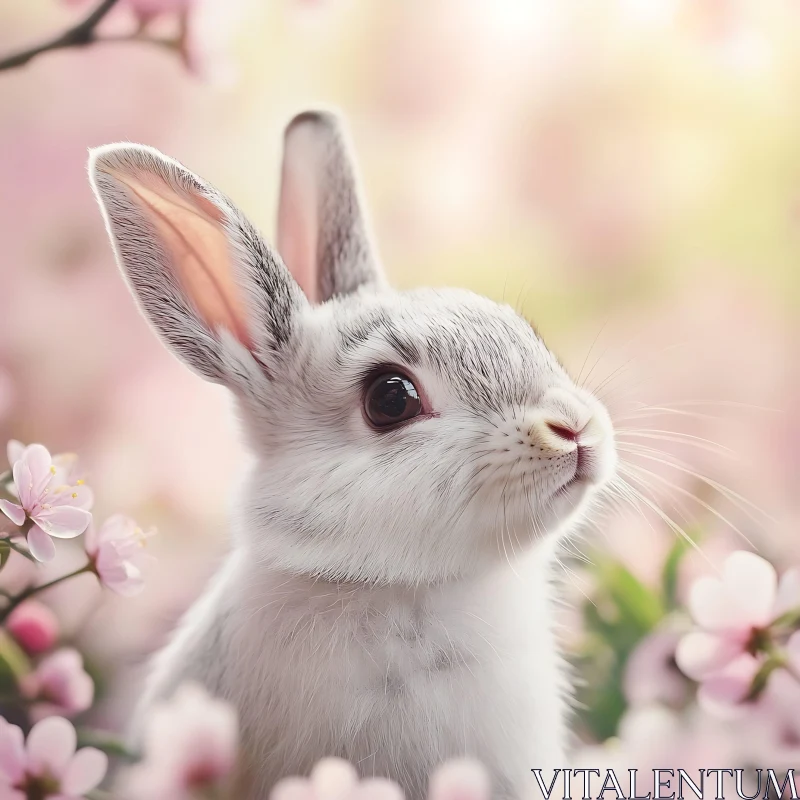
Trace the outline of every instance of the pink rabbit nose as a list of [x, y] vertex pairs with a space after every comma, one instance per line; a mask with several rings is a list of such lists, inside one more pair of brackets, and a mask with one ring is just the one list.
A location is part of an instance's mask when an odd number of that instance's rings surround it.
[[549, 421], [545, 423], [550, 431], [560, 438], [568, 441], [577, 442], [580, 436], [581, 430], [576, 430], [561, 423], [555, 423]]

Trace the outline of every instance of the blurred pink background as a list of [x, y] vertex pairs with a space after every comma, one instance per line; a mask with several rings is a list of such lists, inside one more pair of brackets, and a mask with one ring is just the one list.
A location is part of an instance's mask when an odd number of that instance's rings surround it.
[[[85, 174], [87, 148], [118, 140], [145, 142], [179, 159], [230, 195], [269, 237], [273, 232], [282, 125], [298, 110], [321, 105], [340, 108], [350, 124], [386, 269], [397, 286], [457, 284], [518, 306], [576, 375], [608, 402], [621, 428], [645, 429], [646, 437], [629, 440], [679, 456], [691, 471], [723, 484], [763, 511], [731, 501], [690, 474], [641, 456], [626, 456], [657, 475], [644, 492], [689, 531], [704, 525], [701, 547], [712, 564], [737, 545], [736, 525], [767, 558], [785, 565], [800, 563], [800, 370], [798, 358], [800, 295], [800, 5], [789, 0], [409, 0], [400, 4], [340, 0], [196, 0], [190, 70], [172, 51], [145, 43], [121, 42], [45, 54], [23, 67], [0, 75], [0, 437], [43, 442], [54, 452], [77, 451], [87, 465], [101, 518], [121, 509], [158, 530], [145, 594], [137, 601], [100, 597], [88, 576], [80, 602], [57, 608], [111, 678], [99, 721], [115, 726], [136, 696], [139, 667], [159, 644], [225, 552], [225, 505], [241, 456], [225, 393], [190, 374], [162, 348], [135, 308], [115, 265]], [[653, 580], [675, 536], [656, 515], [610, 512], [579, 545], [615, 553], [645, 581]], [[86, 11], [79, 3], [30, 0], [0, 6], [0, 54], [64, 29]], [[589, 581], [577, 563], [566, 577], [563, 593], [579, 600]], [[109, 35], [131, 24], [124, 7], [108, 19]], [[685, 493], [696, 493], [732, 524], [717, 519]], [[695, 553], [686, 574], [709, 569]], [[732, 452], [724, 454], [689, 436], [712, 440]], [[59, 542], [62, 568], [71, 543]]]

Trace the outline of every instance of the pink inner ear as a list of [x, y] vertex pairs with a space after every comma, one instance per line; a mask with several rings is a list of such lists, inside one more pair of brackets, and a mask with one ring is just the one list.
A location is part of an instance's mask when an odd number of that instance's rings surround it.
[[114, 177], [120, 181], [135, 195], [142, 209], [157, 230], [168, 257], [168, 264], [192, 304], [209, 329], [227, 328], [241, 343], [250, 348], [252, 343], [247, 328], [244, 309], [235, 281], [228, 239], [224, 226], [224, 213], [201, 194], [183, 194], [155, 175], [147, 174], [134, 176], [114, 172]]
[[315, 176], [313, 142], [301, 141], [308, 137], [308, 132], [297, 131], [287, 140], [283, 163], [278, 215], [277, 248], [291, 274], [312, 303], [320, 302], [319, 273], [317, 252], [318, 244], [318, 196]]

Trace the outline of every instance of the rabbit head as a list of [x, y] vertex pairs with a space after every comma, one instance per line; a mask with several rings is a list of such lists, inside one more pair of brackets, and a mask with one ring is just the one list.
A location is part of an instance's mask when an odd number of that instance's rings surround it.
[[231, 389], [254, 462], [236, 501], [236, 534], [255, 562], [341, 581], [432, 583], [477, 572], [527, 545], [567, 529], [612, 475], [616, 460], [612, 428], [606, 410], [592, 395], [576, 386], [529, 323], [510, 308], [463, 290], [392, 291], [387, 285], [368, 232], [350, 151], [334, 116], [310, 112], [294, 119], [286, 130], [276, 248], [272, 248], [227, 198], [175, 161], [147, 147], [122, 143], [93, 150], [89, 169], [120, 266], [145, 315], [169, 348], [201, 376]]

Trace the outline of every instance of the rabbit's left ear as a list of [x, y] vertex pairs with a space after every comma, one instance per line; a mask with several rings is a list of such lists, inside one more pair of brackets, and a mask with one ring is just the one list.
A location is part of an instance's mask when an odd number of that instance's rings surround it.
[[295, 117], [286, 128], [278, 217], [277, 249], [294, 278], [311, 302], [322, 303], [334, 296], [348, 294], [365, 285], [382, 286], [385, 282], [366, 222], [354, 161], [339, 123], [332, 114], [308, 111]]
[[242, 214], [223, 195], [179, 163], [148, 147], [131, 144], [108, 145], [92, 151], [89, 168], [92, 182], [121, 268], [146, 317], [173, 352], [203, 377], [222, 384], [242, 383], [239, 353], [245, 347], [263, 367], [269, 368], [275, 357], [292, 338], [299, 315], [309, 304], [281, 261]]

